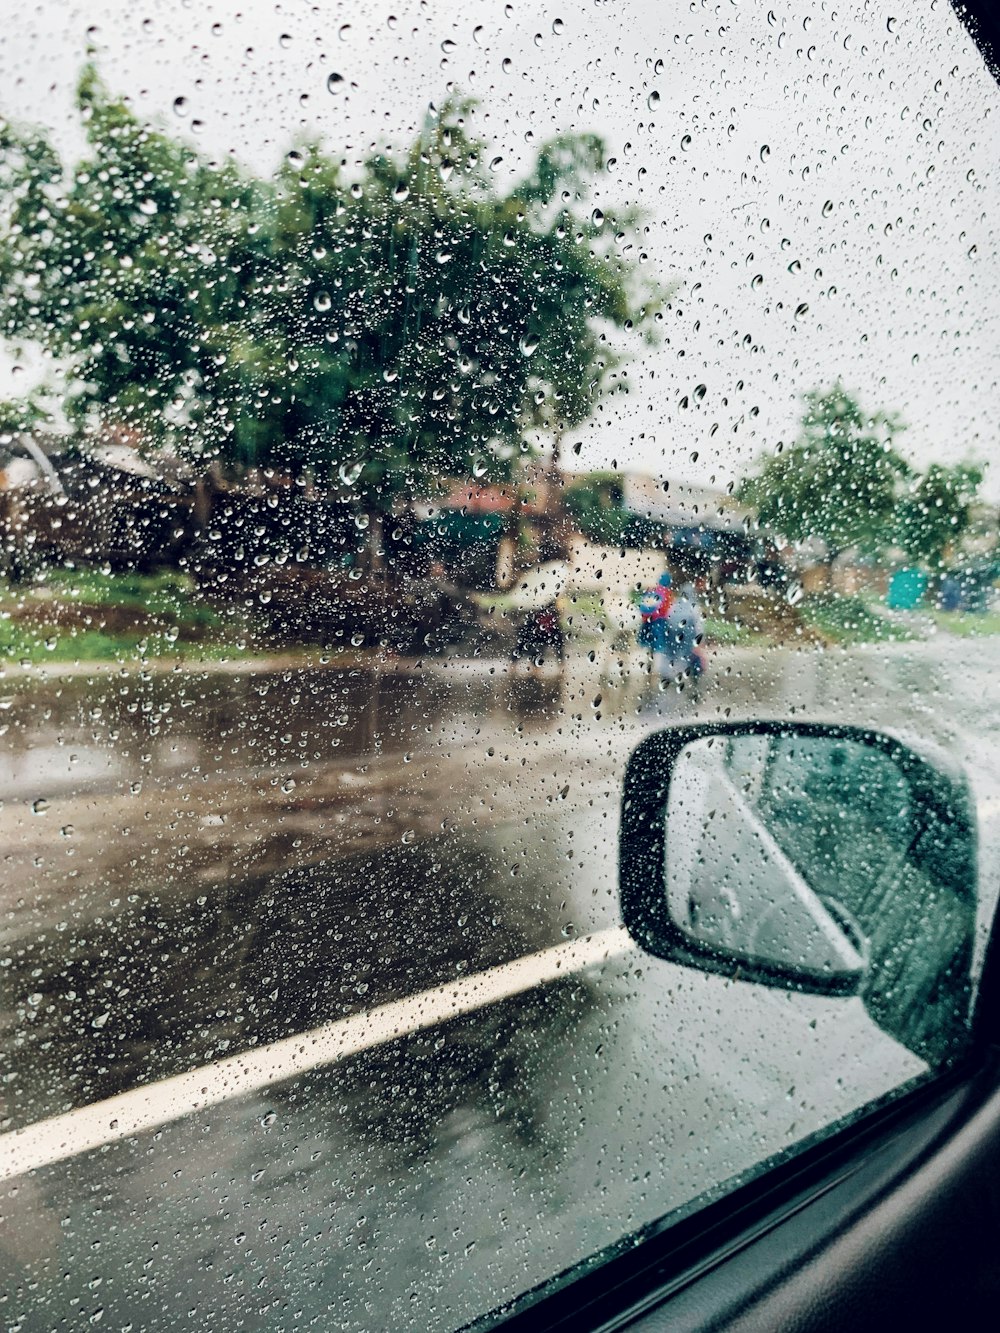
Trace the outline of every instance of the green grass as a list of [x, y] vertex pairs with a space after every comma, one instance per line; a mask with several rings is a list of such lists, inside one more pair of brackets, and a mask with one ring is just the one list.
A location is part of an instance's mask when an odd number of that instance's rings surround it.
[[761, 641], [765, 636], [741, 623], [710, 616], [705, 618], [705, 639], [708, 643], [726, 646]]
[[97, 606], [133, 607], [149, 615], [169, 619], [182, 630], [215, 627], [221, 622], [217, 612], [199, 596], [192, 576], [176, 571], [165, 571], [154, 574], [108, 573], [92, 569], [71, 570], [60, 568], [47, 571], [45, 577], [32, 586], [28, 593], [43, 597], [49, 592], [59, 601]]
[[159, 658], [217, 660], [225, 657], [254, 656], [238, 643], [219, 640], [208, 642], [190, 642], [160, 634], [110, 634], [98, 629], [62, 626], [22, 625], [0, 618], [0, 662], [32, 665], [45, 663], [116, 662], [126, 665]]
[[1000, 634], [1000, 612], [994, 611], [976, 613], [953, 611], [929, 610], [928, 614], [939, 630], [961, 637], [976, 637]]
[[[191, 576], [171, 571], [154, 574], [107, 574], [94, 569], [72, 570], [61, 568], [47, 571], [34, 582], [12, 585], [0, 582], [0, 661], [30, 664], [49, 662], [109, 662], [134, 663], [145, 659], [190, 657], [212, 659], [240, 654], [238, 627], [225, 626], [216, 610], [199, 597]], [[113, 630], [79, 623], [61, 623], [56, 611], [75, 604], [82, 608], [136, 610], [136, 627]], [[17, 615], [26, 609], [31, 612], [30, 620]]]
[[817, 631], [830, 641], [845, 645], [909, 640], [914, 636], [903, 626], [895, 623], [871, 609], [868, 603], [860, 596], [817, 593], [805, 597], [798, 605], [799, 613], [804, 624]]

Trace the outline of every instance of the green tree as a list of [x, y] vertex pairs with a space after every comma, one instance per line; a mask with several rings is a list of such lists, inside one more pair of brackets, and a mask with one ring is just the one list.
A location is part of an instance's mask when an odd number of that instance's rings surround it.
[[472, 132], [476, 104], [455, 99], [430, 115], [419, 138], [399, 157], [373, 156], [353, 175], [319, 142], [298, 144], [271, 179], [258, 179], [232, 162], [214, 163], [110, 98], [89, 66], [77, 92], [88, 148], [83, 161], [67, 168], [42, 133], [0, 130], [0, 331], [10, 339], [39, 342], [63, 369], [60, 407], [79, 426], [119, 420], [202, 461], [217, 459], [230, 471], [269, 466], [349, 490], [364, 508], [389, 509], [397, 497], [427, 493], [447, 475], [506, 476], [527, 449], [526, 434], [534, 428], [559, 433], [589, 415], [598, 396], [625, 386], [619, 363], [632, 338], [650, 338], [659, 292], [621, 245], [637, 217], [604, 218], [586, 199], [605, 156], [601, 141], [590, 135], [564, 136], [542, 146], [526, 178], [506, 192], [498, 189], [488, 147]]
[[894, 535], [895, 541], [912, 560], [925, 564], [935, 575], [944, 569], [949, 550], [955, 546], [969, 527], [972, 509], [983, 478], [982, 468], [970, 463], [947, 466], [935, 463], [914, 480], [898, 505]]
[[903, 428], [896, 416], [882, 412], [867, 414], [838, 380], [830, 389], [807, 392], [798, 438], [792, 445], [762, 459], [755, 474], [744, 478], [737, 490], [739, 500], [756, 508], [759, 524], [795, 542], [819, 537], [825, 544], [828, 563], [850, 547], [877, 551], [891, 539], [900, 484], [911, 471], [894, 447], [894, 440]]

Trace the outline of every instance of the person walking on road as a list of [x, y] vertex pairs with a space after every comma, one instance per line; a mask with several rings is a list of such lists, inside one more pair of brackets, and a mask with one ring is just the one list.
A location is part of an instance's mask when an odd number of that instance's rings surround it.
[[701, 644], [704, 634], [704, 621], [693, 584], [687, 582], [681, 586], [664, 619], [663, 648], [654, 652], [654, 666], [661, 680], [667, 683], [680, 683], [686, 676], [697, 686], [704, 672], [705, 665]]

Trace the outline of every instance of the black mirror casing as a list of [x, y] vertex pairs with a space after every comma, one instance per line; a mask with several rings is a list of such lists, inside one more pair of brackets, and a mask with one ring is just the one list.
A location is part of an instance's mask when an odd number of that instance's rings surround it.
[[921, 843], [937, 858], [941, 870], [970, 902], [975, 902], [977, 865], [975, 827], [963, 776], [941, 761], [932, 763], [888, 734], [860, 728], [822, 724], [752, 721], [672, 727], [650, 735], [637, 747], [628, 764], [624, 784], [619, 864], [620, 905], [624, 922], [634, 941], [653, 956], [700, 970], [775, 987], [825, 995], [854, 995], [861, 990], [861, 976], [827, 973], [756, 958], [700, 943], [672, 920], [664, 887], [667, 839], [666, 806], [676, 763], [684, 748], [707, 737], [774, 736], [786, 739], [837, 740], [873, 747], [889, 757], [909, 784], [920, 819], [911, 832], [914, 845]]

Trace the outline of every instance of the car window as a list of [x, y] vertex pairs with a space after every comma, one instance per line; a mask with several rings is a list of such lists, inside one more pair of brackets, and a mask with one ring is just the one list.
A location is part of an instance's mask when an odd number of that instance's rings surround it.
[[[252, 5], [37, 0], [0, 37], [0, 976], [0, 1291], [10, 1327], [460, 1328], [700, 1207], [962, 1059], [996, 897], [999, 482], [990, 467], [997, 416], [996, 91], [989, 72], [950, 6], [695, 3]], [[739, 841], [672, 843], [691, 925], [720, 943], [719, 887], [756, 877], [763, 909], [800, 883], [855, 993], [781, 989], [652, 957], [626, 931], [618, 899], [618, 841], [628, 757], [652, 731], [745, 719], [849, 725], [896, 737], [967, 793], [979, 844], [971, 881], [964, 835], [882, 748], [776, 731], [713, 741], [723, 776], [679, 761], [677, 793], [707, 829], [720, 791]], [[780, 949], [779, 912], [759, 938]]]

